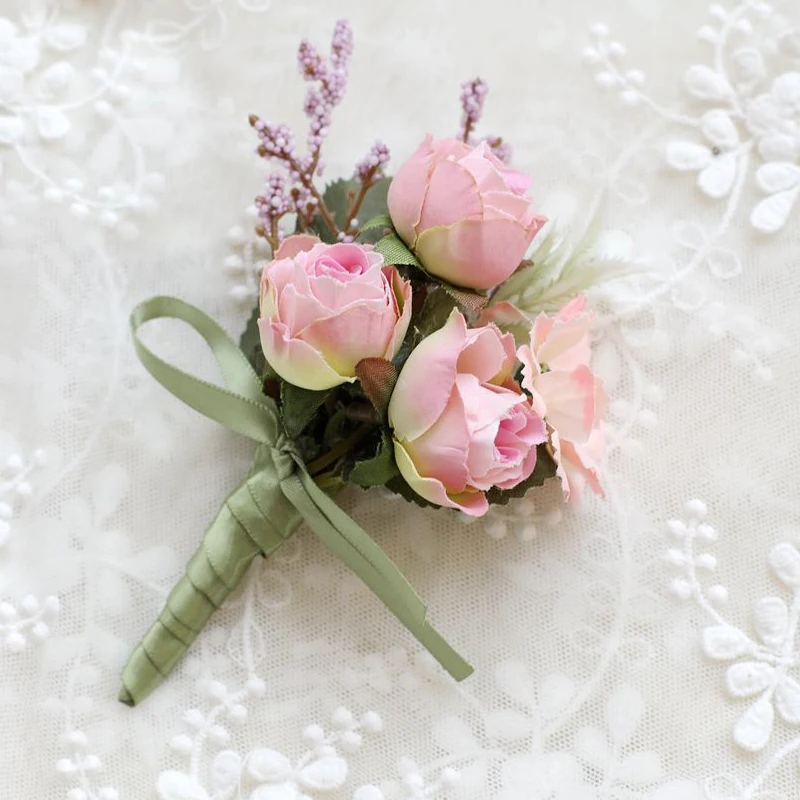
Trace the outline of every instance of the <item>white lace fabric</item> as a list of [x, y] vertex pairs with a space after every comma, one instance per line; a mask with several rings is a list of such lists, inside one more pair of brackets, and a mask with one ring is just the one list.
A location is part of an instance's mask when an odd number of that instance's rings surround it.
[[[642, 0], [469, 4], [222, 0], [0, 0], [0, 466], [0, 796], [28, 800], [421, 800], [792, 800], [800, 795], [800, 502], [796, 500], [800, 449], [797, 249], [800, 237], [800, 14], [794, 3]], [[338, 15], [350, 18], [357, 38], [350, 84], [326, 145], [329, 179], [347, 174], [377, 136], [388, 141], [396, 167], [428, 131], [447, 136], [457, 128], [459, 82], [479, 73], [491, 86], [482, 133], [502, 133], [515, 147], [515, 166], [531, 173], [542, 209], [574, 237], [600, 216], [608, 251], [631, 262], [632, 276], [590, 292], [598, 324], [595, 363], [612, 395], [607, 498], [561, 508], [555, 489], [540, 490], [470, 526], [454, 513], [419, 510], [379, 491], [349, 493], [344, 505], [398, 563], [428, 604], [435, 625], [477, 666], [473, 677], [457, 685], [442, 672], [375, 599], [307, 530], [255, 569], [159, 691], [133, 711], [116, 702], [121, 666], [155, 616], [220, 504], [248, 468], [252, 445], [190, 411], [156, 385], [135, 359], [126, 321], [131, 308], [147, 295], [172, 293], [205, 308], [238, 336], [254, 301], [260, 249], [250, 205], [264, 178], [246, 115], [302, 126], [303, 83], [295, 71], [294, 50], [304, 35], [324, 46]], [[153, 324], [145, 335], [158, 352], [211, 379], [216, 374], [200, 343], [175, 325]]]

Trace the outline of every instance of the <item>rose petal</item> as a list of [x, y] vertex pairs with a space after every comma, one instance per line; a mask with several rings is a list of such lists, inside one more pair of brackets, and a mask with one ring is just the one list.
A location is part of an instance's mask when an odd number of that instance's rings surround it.
[[561, 441], [560, 461], [564, 469], [566, 481], [573, 493], [572, 498], [579, 499], [583, 491], [584, 486], [588, 485], [594, 493], [603, 498], [606, 496], [599, 475], [598, 463], [604, 450], [605, 440], [604, 430], [602, 426], [592, 431], [586, 443], [581, 445], [565, 440]]
[[[308, 295], [308, 290], [304, 291], [302, 286], [290, 284], [281, 291], [276, 290], [277, 300], [277, 320], [285, 324], [292, 335], [296, 335], [317, 320], [326, 318], [335, 313], [332, 309], [323, 305], [315, 298]], [[260, 314], [264, 317], [271, 316], [264, 308]]]
[[557, 430], [562, 438], [579, 443], [586, 442], [594, 426], [595, 412], [596, 378], [588, 367], [581, 366], [570, 372], [551, 371], [538, 376], [535, 381], [535, 387], [543, 398], [547, 408], [546, 417], [549, 424]]
[[295, 234], [284, 239], [274, 254], [274, 259], [279, 259], [292, 258], [299, 253], [309, 250], [322, 241], [318, 237], [306, 234]]
[[410, 282], [403, 279], [395, 267], [385, 268], [385, 273], [390, 282], [395, 302], [398, 319], [383, 357], [388, 360], [392, 360], [397, 354], [406, 336], [411, 319], [412, 307], [412, 287]]
[[471, 174], [480, 189], [481, 193], [492, 192], [508, 192], [509, 188], [502, 172], [501, 162], [492, 155], [491, 150], [485, 142], [481, 142], [478, 146], [459, 160], [459, 164]]
[[520, 196], [507, 191], [501, 192], [488, 192], [481, 195], [485, 208], [484, 219], [508, 219], [518, 221], [525, 227], [532, 222], [535, 216], [531, 199], [525, 196]]
[[299, 387], [311, 390], [321, 390], [328, 389], [346, 382], [352, 382], [356, 379], [341, 375], [334, 371], [326, 362], [322, 355], [307, 343], [297, 339], [290, 338], [285, 325], [263, 318], [258, 321], [262, 348], [269, 364], [283, 379]]
[[479, 187], [472, 175], [457, 162], [445, 160], [434, 165], [428, 182], [428, 186], [419, 221], [415, 228], [416, 235], [432, 227], [452, 225], [465, 219], [474, 219], [482, 217], [483, 207]]
[[470, 432], [468, 428], [464, 404], [458, 391], [452, 391], [445, 409], [435, 423], [421, 436], [415, 439], [399, 442], [415, 465], [415, 469], [420, 476], [439, 480], [448, 492], [460, 493], [466, 489], [468, 476], [467, 458], [470, 447]]
[[464, 343], [467, 329], [464, 317], [454, 309], [443, 327], [427, 337], [414, 349], [400, 372], [388, 409], [389, 422], [398, 439], [410, 440], [422, 435], [439, 418], [449, 399], [456, 378], [456, 363]]
[[507, 279], [517, 268], [535, 234], [535, 230], [523, 228], [519, 223], [504, 219], [466, 220], [448, 227], [439, 227], [426, 230], [417, 239], [416, 254], [430, 272], [456, 285], [477, 289], [487, 289], [498, 285]]
[[467, 156], [474, 148], [461, 140], [451, 137], [444, 137], [444, 138], [431, 141], [431, 148], [436, 160], [440, 160], [449, 159], [457, 161]]
[[535, 393], [535, 380], [542, 372], [541, 367], [530, 345], [525, 344], [520, 346], [517, 350], [517, 357], [522, 365], [522, 374], [523, 378], [521, 382], [524, 389], [530, 393]]
[[543, 421], [533, 412], [524, 395], [500, 387], [482, 386], [479, 392], [468, 393], [463, 379], [470, 376], [458, 376], [458, 385], [466, 404], [468, 418], [477, 414], [490, 422], [483, 428], [472, 432], [468, 459], [470, 485], [486, 491], [494, 486], [506, 489], [511, 488], [529, 476], [535, 465], [535, 455], [536, 445], [545, 441], [546, 433]]
[[396, 172], [389, 186], [387, 201], [389, 212], [395, 229], [408, 246], [414, 246], [415, 228], [419, 222], [426, 190], [430, 168], [433, 162], [433, 138], [429, 133], [416, 152]]
[[380, 357], [386, 352], [393, 335], [397, 320], [393, 313], [386, 313], [386, 300], [358, 303], [332, 315], [326, 319], [319, 319], [302, 330], [298, 337], [322, 354], [328, 365], [341, 375], [355, 378], [355, 365], [364, 358]]
[[[555, 320], [541, 313], [534, 324], [533, 337], [537, 360], [542, 365], [546, 365], [552, 370], [570, 371], [581, 365], [588, 365], [591, 354], [591, 315], [579, 316], [576, 307], [565, 309]], [[581, 310], [585, 307], [581, 304]]]
[[532, 184], [532, 178], [524, 173], [509, 168], [499, 161], [498, 169], [502, 175], [506, 184], [510, 190], [516, 194], [522, 195], [526, 193]]
[[500, 385], [512, 374], [515, 363], [514, 338], [509, 334], [503, 334], [494, 324], [468, 330], [465, 339], [465, 344], [458, 358], [457, 371], [461, 374], [472, 374], [481, 382], [494, 383]]
[[481, 516], [487, 512], [489, 506], [484, 494], [479, 492], [466, 492], [455, 495], [448, 495], [442, 483], [435, 479], [420, 476], [410, 458], [401, 444], [395, 441], [394, 449], [397, 466], [410, 487], [418, 494], [430, 502], [444, 507], [457, 508], [471, 516]]
[[477, 491], [469, 491], [456, 495], [452, 494], [448, 496], [454, 508], [458, 508], [461, 512], [469, 516], [476, 517], [480, 517], [486, 514], [489, 509], [489, 504], [483, 492]]

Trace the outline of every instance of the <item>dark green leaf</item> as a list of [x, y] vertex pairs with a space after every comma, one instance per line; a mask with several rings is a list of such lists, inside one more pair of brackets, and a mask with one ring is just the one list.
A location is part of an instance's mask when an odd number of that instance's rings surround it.
[[364, 358], [356, 365], [355, 373], [359, 380], [364, 393], [379, 413], [385, 415], [393, 389], [397, 380], [398, 373], [392, 362], [382, 358]]
[[420, 312], [415, 321], [415, 325], [421, 336], [426, 336], [441, 328], [446, 322], [453, 308], [458, 307], [455, 299], [441, 287], [435, 286], [430, 289]]
[[[369, 189], [359, 210], [357, 215], [359, 220], [369, 221], [376, 218], [384, 216], [388, 218], [387, 205], [387, 196], [391, 178], [387, 177], [379, 181]], [[391, 219], [387, 225], [391, 226]]]
[[305, 435], [300, 435], [294, 440], [298, 451], [304, 463], [310, 463], [321, 454], [321, 446], [313, 436]]
[[[345, 227], [349, 210], [353, 200], [358, 194], [361, 188], [361, 182], [354, 179], [340, 179], [329, 184], [323, 194], [323, 201], [332, 214], [337, 225], [341, 230]], [[367, 192], [357, 214], [359, 219], [370, 220], [386, 213], [387, 207], [387, 196], [390, 178], [385, 178], [372, 186]], [[315, 219], [315, 228], [325, 241], [334, 241], [325, 223], [320, 219]]]
[[389, 228], [392, 229], [393, 225], [391, 218], [388, 214], [381, 214], [368, 220], [367, 222], [360, 226], [360, 231], [362, 234], [368, 231], [380, 228], [381, 229]]
[[355, 196], [358, 191], [360, 185], [358, 181], [354, 180], [339, 179], [329, 184], [328, 184], [323, 194], [323, 201], [333, 216], [336, 223], [340, 228], [344, 225], [349, 207], [351, 202], [351, 196]]
[[487, 499], [491, 505], [505, 505], [513, 498], [522, 498], [531, 488], [541, 486], [549, 479], [556, 476], [556, 466], [546, 444], [540, 444], [537, 448], [537, 461], [536, 466], [530, 477], [512, 489], [506, 490], [494, 488], [487, 492]]
[[403, 265], [412, 266], [422, 269], [422, 266], [414, 255], [396, 233], [392, 232], [379, 240], [375, 246], [375, 250], [383, 256], [386, 264], [393, 265]]
[[259, 375], [263, 374], [266, 363], [261, 346], [258, 324], [259, 314], [259, 306], [256, 304], [241, 335], [239, 343], [241, 349]]
[[300, 388], [282, 380], [281, 389], [281, 413], [285, 430], [290, 438], [295, 439], [299, 436], [311, 421], [328, 394], [328, 391], [312, 391]]
[[394, 447], [388, 433], [384, 431], [376, 453], [372, 458], [357, 461], [347, 477], [348, 481], [363, 487], [383, 486], [389, 481], [400, 475], [394, 459]]

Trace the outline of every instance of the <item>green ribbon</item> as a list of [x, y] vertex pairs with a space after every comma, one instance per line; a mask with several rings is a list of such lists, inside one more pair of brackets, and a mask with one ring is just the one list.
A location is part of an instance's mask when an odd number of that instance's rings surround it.
[[[260, 379], [238, 346], [214, 320], [192, 305], [171, 297], [155, 297], [140, 304], [132, 313], [131, 320], [135, 349], [143, 365], [165, 388], [195, 410], [258, 443], [252, 468], [243, 484], [229, 496], [188, 565], [183, 577], [171, 592], [162, 613], [134, 651], [122, 674], [121, 702], [136, 706], [166, 678], [210, 617], [240, 581], [256, 555], [268, 556], [292, 535], [302, 521], [382, 600], [387, 607], [457, 681], [468, 677], [473, 670], [426, 621], [426, 607], [399, 569], [366, 532], [315, 483], [282, 427], [275, 403], [263, 393]], [[226, 386], [218, 386], [184, 372], [155, 355], [139, 338], [139, 327], [158, 317], [184, 320], [206, 340], [220, 367]]]

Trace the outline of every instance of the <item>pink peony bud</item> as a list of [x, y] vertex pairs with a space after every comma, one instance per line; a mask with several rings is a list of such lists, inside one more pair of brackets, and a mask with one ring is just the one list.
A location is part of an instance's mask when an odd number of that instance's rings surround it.
[[527, 190], [530, 184], [528, 177], [505, 166], [484, 142], [472, 147], [456, 139], [434, 140], [429, 134], [420, 147], [398, 171], [389, 187], [388, 204], [390, 214], [398, 234], [413, 251], [429, 272], [455, 285], [476, 289], [488, 289], [502, 283], [516, 270], [533, 238], [547, 220], [535, 214]]

